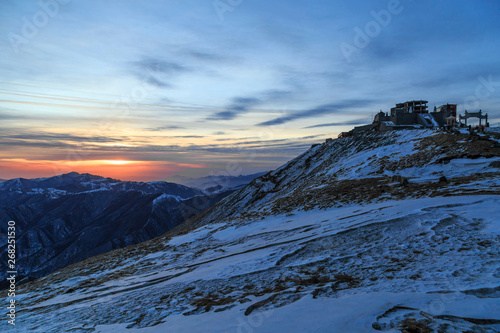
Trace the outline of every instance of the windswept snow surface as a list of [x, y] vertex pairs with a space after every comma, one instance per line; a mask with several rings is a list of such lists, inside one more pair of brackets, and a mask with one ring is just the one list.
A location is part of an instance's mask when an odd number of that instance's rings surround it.
[[499, 135], [485, 136], [446, 133], [429, 130], [376, 133], [328, 141], [312, 148], [283, 166], [259, 178], [177, 228], [176, 233], [86, 260], [20, 287], [16, 296], [19, 303], [17, 329], [23, 332], [317, 332], [464, 332], [471, 333], [500, 332], [500, 158]]
[[58, 272], [50, 280], [50, 285], [41, 279], [36, 288], [21, 290], [18, 328], [32, 332], [94, 331], [99, 332], [398, 332], [405, 319], [427, 320], [429, 327], [449, 327], [442, 332], [460, 332], [468, 329], [472, 332], [494, 332], [500, 328], [500, 196], [470, 196], [391, 201], [323, 210], [301, 211], [242, 222], [212, 224], [203, 226], [188, 234], [157, 241], [158, 250], [145, 254], [132, 254], [118, 263], [109, 262], [109, 268], [90, 275], [91, 265]]

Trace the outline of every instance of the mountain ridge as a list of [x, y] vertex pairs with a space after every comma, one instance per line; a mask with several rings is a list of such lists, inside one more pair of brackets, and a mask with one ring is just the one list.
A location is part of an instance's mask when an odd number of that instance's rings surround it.
[[[17, 245], [19, 249], [17, 253], [18, 272], [21, 279], [28, 280], [38, 278], [55, 270], [89, 257], [118, 248], [138, 243], [156, 237], [212, 204], [230, 192], [226, 191], [210, 195], [203, 191], [176, 184], [164, 182], [124, 182], [110, 178], [73, 172], [57, 176], [38, 179], [13, 179], [0, 183], [0, 219], [7, 221], [12, 220], [16, 222]], [[0, 230], [0, 246], [5, 260], [0, 266], [5, 268], [7, 240], [5, 223]], [[8, 269], [3, 269], [1, 276], [5, 277]]]
[[327, 141], [314, 147], [281, 167], [259, 178], [158, 238], [100, 255], [72, 265], [20, 288], [25, 306], [19, 313], [26, 319], [22, 326], [32, 331], [57, 332], [66, 327], [83, 331], [109, 332], [130, 329], [152, 332], [171, 332], [311, 330], [353, 332], [404, 331], [416, 326], [426, 331], [458, 332], [493, 332], [500, 323], [495, 314], [500, 279], [498, 259], [500, 252], [500, 171], [500, 137], [494, 133], [483, 135], [453, 134], [427, 130], [395, 132]]
[[[495, 177], [500, 158], [500, 136], [495, 130], [488, 134], [493, 137], [479, 136], [471, 136], [466, 133], [453, 134], [436, 132], [432, 130], [373, 133], [334, 140], [328, 139], [322, 144], [315, 145], [306, 152], [277, 169], [257, 178], [246, 186], [227, 197], [215, 206], [189, 220], [179, 228], [192, 224], [199, 226], [210, 220], [219, 220], [243, 212], [240, 216], [264, 215], [288, 212], [301, 206], [300, 197], [308, 210], [314, 207], [332, 207], [337, 199], [340, 205], [347, 202], [373, 200], [384, 195], [406, 197], [411, 195], [422, 196], [426, 190], [433, 191], [434, 195], [438, 194], [440, 188], [449, 184], [438, 181], [442, 176], [457, 183], [466, 183], [472, 180], [470, 172], [457, 176], [448, 168], [452, 160], [472, 159], [477, 161], [481, 158], [485, 159], [484, 166], [498, 165], [489, 169]], [[298, 180], [295, 174], [302, 171], [310, 176]], [[279, 200], [274, 200], [276, 193], [281, 194]], [[345, 157], [357, 155], [356, 160]], [[375, 155], [370, 155], [372, 150], [376, 150]], [[420, 139], [418, 147], [413, 146]], [[373, 187], [381, 189], [373, 192]], [[341, 194], [335, 198], [334, 192]], [[227, 206], [238, 208], [230, 210]], [[262, 207], [258, 206], [259, 202], [263, 203]], [[368, 150], [368, 156], [363, 155]], [[370, 163], [371, 158], [375, 163]], [[247, 202], [250, 197], [252, 202]]]
[[85, 191], [104, 189], [112, 190], [118, 187], [122, 190], [136, 189], [146, 193], [154, 193], [160, 190], [176, 190], [184, 193], [184, 197], [205, 194], [202, 191], [178, 184], [160, 181], [148, 182], [124, 181], [106, 177], [103, 177], [86, 173], [81, 174], [76, 172], [69, 173], [51, 177], [30, 179], [20, 178], [11, 179], [0, 183], [0, 190], [20, 190], [24, 188], [33, 189], [53, 189], [65, 191], [69, 193], [78, 193]]

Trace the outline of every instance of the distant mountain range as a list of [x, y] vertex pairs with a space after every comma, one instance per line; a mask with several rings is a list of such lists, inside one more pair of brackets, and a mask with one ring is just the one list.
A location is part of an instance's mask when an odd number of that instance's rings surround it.
[[167, 179], [169, 181], [179, 184], [204, 190], [212, 191], [218, 189], [223, 189], [233, 188], [248, 184], [253, 180], [267, 173], [268, 172], [260, 172], [254, 174], [235, 176], [224, 175], [214, 176], [210, 176], [198, 178], [192, 178], [180, 176], [174, 176]]
[[[16, 221], [17, 253], [17, 269], [21, 278], [28, 279], [40, 277], [58, 269], [92, 256], [154, 238], [173, 228], [188, 218], [212, 205], [231, 192], [230, 190], [209, 194], [205, 191], [167, 182], [152, 182], [148, 183], [123, 181], [86, 174], [71, 173], [49, 178], [33, 179], [12, 179], [0, 183], [0, 221]], [[6, 232], [7, 222], [0, 225], [0, 247], [2, 255], [0, 277], [3, 281], [7, 270], [5, 266], [7, 262], [7, 239]]]

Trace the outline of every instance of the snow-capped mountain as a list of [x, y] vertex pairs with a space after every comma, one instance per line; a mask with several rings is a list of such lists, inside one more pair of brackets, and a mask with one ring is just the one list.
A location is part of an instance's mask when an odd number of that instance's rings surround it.
[[191, 218], [161, 237], [83, 261], [20, 287], [18, 292], [20, 304], [18, 329], [33, 332], [379, 332], [498, 332], [500, 328], [500, 134], [492, 131], [485, 135], [452, 134], [428, 130], [406, 130], [397, 132], [375, 133], [327, 141], [313, 147], [300, 156], [223, 199], [211, 208]]
[[6, 181], [0, 184], [0, 191], [18, 192], [22, 192], [26, 194], [53, 194], [54, 196], [77, 193], [94, 190], [113, 191], [121, 190], [126, 191], [133, 190], [142, 192], [146, 194], [159, 193], [173, 193], [183, 199], [203, 194], [201, 191], [181, 185], [159, 181], [145, 183], [141, 182], [123, 181], [87, 174], [81, 174], [74, 172], [70, 173], [48, 178], [28, 179], [19, 178]]
[[[144, 183], [136, 182], [127, 182], [85, 174], [79, 174], [75, 172], [54, 177], [38, 179], [14, 179], [0, 183], [0, 220], [5, 221], [16, 221], [18, 270], [20, 277], [36, 278], [73, 263], [95, 255], [157, 237], [202, 210], [214, 203], [228, 193], [208, 196], [202, 191], [173, 183], [159, 182]], [[7, 273], [7, 238], [6, 233], [7, 223], [3, 223], [0, 228], [0, 246], [2, 253], [1, 271], [0, 276], [3, 281]]]

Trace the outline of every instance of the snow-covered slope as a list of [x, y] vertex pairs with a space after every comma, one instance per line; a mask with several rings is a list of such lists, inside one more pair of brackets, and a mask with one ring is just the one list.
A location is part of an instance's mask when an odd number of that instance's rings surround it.
[[[393, 198], [417, 197], [456, 194], [471, 192], [490, 191], [489, 185], [475, 186], [481, 180], [488, 183], [490, 179], [497, 179], [500, 163], [500, 153], [499, 136], [496, 132], [494, 137], [443, 133], [430, 130], [407, 130], [370, 134], [334, 140], [328, 140], [323, 144], [314, 146], [306, 152], [283, 166], [255, 180], [244, 188], [227, 197], [211, 209], [184, 226], [190, 228], [226, 218], [263, 216], [291, 211], [297, 209], [321, 208]], [[443, 175], [447, 181], [438, 182]], [[467, 187], [472, 182], [472, 188]]]
[[173, 232], [153, 240], [85, 260], [19, 288], [18, 330], [33, 332], [396, 332], [499, 332], [500, 325], [500, 203], [498, 139], [446, 134], [423, 130], [396, 132], [329, 141], [313, 148], [282, 167], [256, 180]]

